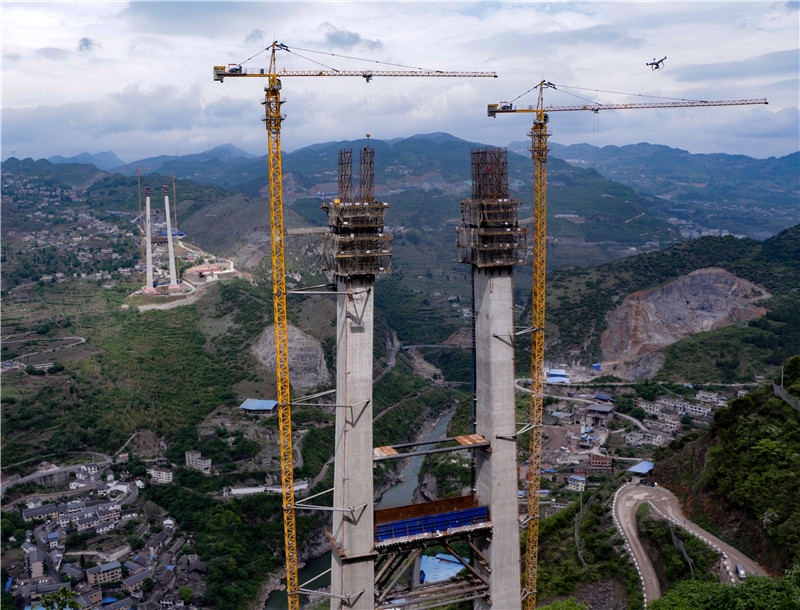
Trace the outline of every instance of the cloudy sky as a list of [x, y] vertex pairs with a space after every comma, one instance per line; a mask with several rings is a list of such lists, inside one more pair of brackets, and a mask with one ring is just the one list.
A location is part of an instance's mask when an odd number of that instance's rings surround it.
[[[257, 54], [277, 39], [294, 52], [277, 54], [280, 69], [399, 69], [397, 65], [444, 70], [495, 71], [499, 79], [374, 78], [369, 84], [360, 78], [285, 78], [282, 143], [285, 151], [324, 141], [356, 139], [369, 132], [376, 139], [404, 138], [418, 133], [447, 132], [467, 140], [500, 146], [526, 139], [532, 115], [486, 116], [486, 104], [515, 99], [545, 78], [559, 87], [546, 92], [545, 105], [572, 105], [587, 99], [608, 103], [652, 101], [673, 98], [701, 100], [767, 98], [770, 105], [719, 108], [553, 113], [550, 124], [553, 142], [622, 145], [646, 141], [703, 153], [721, 152], [759, 157], [782, 156], [800, 149], [800, 21], [797, 2], [491, 2], [469, 3], [437, 2], [20, 2], [2, 1], [2, 157], [43, 157], [113, 150], [125, 162], [160, 154], [190, 154], [229, 142], [258, 156], [266, 153], [266, 135], [261, 121], [264, 80], [252, 78], [212, 82], [212, 66], [245, 61], [245, 68], [266, 68], [268, 52]], [[644, 62], [667, 56], [664, 69], [652, 71]], [[535, 90], [515, 101], [519, 105], [536, 104]]]

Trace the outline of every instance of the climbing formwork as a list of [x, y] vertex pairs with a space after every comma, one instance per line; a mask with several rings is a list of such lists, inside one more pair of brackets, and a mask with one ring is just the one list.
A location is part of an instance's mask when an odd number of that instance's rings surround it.
[[521, 201], [509, 197], [507, 165], [507, 151], [503, 149], [479, 149], [472, 152], [472, 197], [461, 201], [462, 226], [457, 227], [457, 245], [459, 262], [482, 267], [499, 267], [523, 264], [527, 249], [527, 230], [518, 224], [518, 212]]

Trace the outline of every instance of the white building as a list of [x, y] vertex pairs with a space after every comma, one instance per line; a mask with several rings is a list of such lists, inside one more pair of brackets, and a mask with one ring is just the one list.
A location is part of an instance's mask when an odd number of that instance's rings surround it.
[[572, 475], [567, 478], [567, 487], [569, 490], [581, 492], [585, 490], [585, 477], [577, 475]]
[[154, 483], [171, 483], [173, 480], [173, 474], [171, 470], [168, 470], [156, 468], [147, 469], [147, 473], [151, 478]]
[[202, 458], [201, 452], [193, 450], [186, 450], [185, 455], [186, 467], [206, 472], [210, 472], [212, 464], [211, 458]]
[[687, 414], [699, 417], [706, 417], [711, 414], [712, 408], [708, 406], [703, 406], [688, 404], [685, 409], [685, 411]]
[[698, 391], [694, 398], [702, 403], [707, 404], [716, 404], [718, 399], [719, 399], [719, 395], [715, 392]]
[[661, 406], [653, 403], [641, 400], [643, 401], [637, 401], [636, 405], [644, 410], [648, 414], [658, 416], [661, 412]]
[[634, 431], [626, 434], [625, 437], [627, 445], [632, 446], [650, 445], [659, 446], [666, 445], [672, 438], [671, 436], [657, 432], [651, 431]]

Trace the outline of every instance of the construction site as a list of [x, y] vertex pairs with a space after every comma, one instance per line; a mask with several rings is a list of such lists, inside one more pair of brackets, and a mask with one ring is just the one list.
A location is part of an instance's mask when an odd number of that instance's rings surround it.
[[[287, 77], [354, 76], [369, 80], [377, 76], [456, 77], [495, 77], [494, 73], [422, 71], [280, 71], [276, 64], [276, 51], [287, 50], [284, 44], [272, 43], [269, 69], [249, 72], [239, 64], [214, 67], [214, 80], [221, 82], [228, 77], [266, 78], [264, 105], [269, 147], [268, 161], [278, 400], [288, 607], [299, 608], [299, 594], [328, 596], [331, 608], [433, 608], [471, 601], [475, 608], [529, 609], [536, 606], [543, 414], [546, 179], [549, 113], [556, 111], [683, 107], [766, 103], [762, 100], [544, 107], [542, 93], [555, 85], [541, 81], [537, 107], [517, 110], [511, 103], [490, 104], [488, 116], [514, 112], [534, 112], [531, 140], [534, 186], [532, 243], [533, 263], [532, 317], [521, 331], [514, 323], [513, 268], [525, 263], [529, 233], [517, 217], [521, 202], [509, 193], [507, 150], [490, 148], [471, 151], [471, 197], [461, 201], [461, 225], [457, 227], [455, 248], [459, 262], [470, 266], [472, 285], [473, 389], [472, 434], [433, 441], [374, 447], [372, 424], [373, 326], [377, 275], [391, 273], [392, 239], [383, 226], [389, 205], [374, 197], [374, 151], [367, 145], [360, 152], [359, 185], [353, 185], [353, 151], [339, 151], [338, 197], [321, 205], [327, 213], [327, 226], [322, 238], [324, 267], [333, 280], [324, 289], [336, 299], [336, 361], [334, 475], [331, 506], [313, 506], [313, 496], [298, 500], [294, 496], [291, 409], [300, 400], [290, 397], [287, 320], [281, 160], [282, 80]], [[443, 452], [468, 454], [473, 475], [469, 494], [446, 500], [375, 509], [372, 470], [375, 462]], [[295, 510], [329, 510], [333, 516], [326, 535], [332, 547], [329, 592], [298, 581], [298, 549]], [[515, 410], [514, 345], [520, 339], [531, 342], [529, 421], [518, 423]], [[429, 583], [420, 578], [420, 558], [432, 547], [444, 547], [462, 568], [454, 579]], [[528, 455], [526, 483], [520, 486], [518, 457], [523, 448]], [[527, 540], [525, 556], [520, 554], [520, 536], [524, 530]], [[305, 404], [317, 397], [302, 397]]]

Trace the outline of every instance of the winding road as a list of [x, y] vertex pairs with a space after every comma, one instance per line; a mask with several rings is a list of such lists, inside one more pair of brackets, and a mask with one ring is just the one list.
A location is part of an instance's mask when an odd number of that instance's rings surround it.
[[766, 571], [742, 552], [726, 543], [684, 517], [679, 500], [669, 491], [661, 487], [651, 487], [628, 483], [620, 488], [615, 494], [613, 504], [613, 515], [616, 526], [625, 539], [627, 548], [633, 559], [641, 578], [645, 600], [645, 604], [661, 596], [660, 585], [653, 565], [639, 538], [636, 527], [636, 511], [640, 504], [647, 502], [660, 514], [668, 519], [674, 524], [685, 529], [720, 553], [723, 558], [729, 581], [736, 582], [734, 571], [735, 564], [741, 564], [747, 573], [764, 576], [768, 575]]

